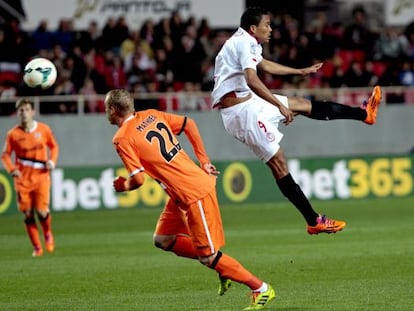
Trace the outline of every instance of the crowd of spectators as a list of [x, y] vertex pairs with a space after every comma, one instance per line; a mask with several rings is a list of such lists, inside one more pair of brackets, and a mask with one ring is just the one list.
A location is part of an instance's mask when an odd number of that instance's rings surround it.
[[[113, 88], [125, 88], [134, 93], [212, 91], [214, 58], [223, 43], [235, 31], [212, 29], [207, 19], [198, 20], [192, 16], [184, 20], [178, 11], [158, 21], [148, 19], [138, 28], [132, 28], [123, 17], [109, 18], [101, 30], [95, 21], [91, 21], [88, 28], [81, 31], [74, 31], [71, 19], [62, 19], [56, 30], [51, 30], [47, 20], [42, 20], [34, 31], [24, 31], [16, 20], [0, 27], [0, 97], [35, 95], [37, 91], [26, 87], [21, 81], [22, 69], [29, 59], [35, 56], [50, 58], [55, 64], [59, 73], [57, 83], [41, 95], [103, 94]], [[297, 67], [304, 67], [316, 62], [324, 62], [322, 70], [316, 74], [305, 77], [286, 77], [264, 76], [263, 80], [270, 89], [289, 88], [319, 88], [364, 87], [379, 84], [383, 86], [405, 85], [414, 87], [414, 22], [403, 29], [389, 27], [375, 32], [368, 26], [366, 13], [362, 8], [357, 8], [352, 11], [353, 21], [329, 23], [324, 12], [317, 12], [309, 23], [302, 25], [288, 14], [272, 16], [272, 36], [269, 44], [264, 47], [266, 57], [282, 64]], [[87, 112], [103, 112], [102, 101], [89, 100], [85, 108]], [[57, 112], [70, 112], [77, 109], [75, 105], [65, 104], [59, 106]], [[158, 106], [163, 103], [149, 101], [148, 105]]]

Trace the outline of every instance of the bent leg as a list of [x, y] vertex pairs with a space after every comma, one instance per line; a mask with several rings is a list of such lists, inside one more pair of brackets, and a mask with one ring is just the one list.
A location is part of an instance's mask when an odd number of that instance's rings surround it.
[[178, 256], [197, 259], [198, 255], [195, 248], [186, 223], [184, 211], [172, 200], [170, 198], [159, 217], [153, 238], [154, 244], [157, 247], [166, 251], [170, 251], [174, 253]]
[[219, 251], [209, 256], [200, 257], [200, 262], [205, 265], [214, 270], [217, 271], [220, 277], [228, 279], [248, 286], [251, 290], [255, 290], [259, 289], [264, 282], [254, 275], [244, 267], [237, 260], [230, 256]]
[[154, 245], [157, 247], [166, 251], [170, 251], [174, 253], [178, 256], [183, 257], [194, 259], [197, 259], [198, 257], [197, 253], [190, 236], [182, 235], [160, 235], [154, 234]]

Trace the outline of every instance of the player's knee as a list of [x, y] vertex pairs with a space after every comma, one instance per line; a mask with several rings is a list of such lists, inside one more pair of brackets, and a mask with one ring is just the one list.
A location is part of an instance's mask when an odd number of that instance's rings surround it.
[[49, 211], [47, 210], [45, 211], [37, 211], [37, 213], [39, 217], [40, 220], [45, 220], [47, 219], [49, 215]]
[[302, 114], [306, 115], [310, 114], [312, 106], [311, 102], [307, 99], [302, 97], [292, 97], [290, 98], [289, 99], [289, 108], [296, 114]]
[[32, 210], [27, 210], [23, 212], [24, 220], [25, 223], [31, 223], [35, 222], [35, 219], [34, 214]]
[[288, 165], [283, 151], [282, 149], [278, 149], [280, 150], [266, 163], [272, 171], [273, 175], [277, 178], [280, 178], [284, 176], [289, 173], [288, 169]]
[[210, 256], [206, 257], [199, 257], [199, 259], [200, 263], [206, 266], [210, 266], [213, 261], [214, 260], [210, 258], [212, 257]]
[[[211, 255], [210, 256], [200, 257], [199, 258], [200, 263], [211, 268], [214, 268], [216, 262], [216, 258], [222, 257], [221, 256], [221, 253], [219, 252]], [[218, 253], [220, 253], [220, 256], [218, 257]]]
[[24, 223], [28, 225], [30, 224], [34, 224], [36, 222], [35, 219], [34, 215], [32, 214], [25, 214], [24, 221]]
[[154, 235], [153, 240], [154, 246], [161, 249], [168, 251], [171, 250], [174, 245], [175, 241], [175, 235]]

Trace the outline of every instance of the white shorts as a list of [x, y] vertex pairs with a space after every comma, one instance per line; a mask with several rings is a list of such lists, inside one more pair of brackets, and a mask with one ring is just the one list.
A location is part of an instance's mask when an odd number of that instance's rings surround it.
[[[279, 123], [285, 119], [277, 107], [271, 104], [258, 96], [253, 94], [252, 98], [244, 102], [228, 108], [220, 109], [221, 114], [224, 126], [227, 132], [246, 145], [255, 153], [258, 158], [265, 162], [267, 162], [276, 154], [280, 147], [279, 143], [284, 135], [278, 129]], [[288, 107], [288, 97], [275, 94], [274, 95], [284, 106]]]

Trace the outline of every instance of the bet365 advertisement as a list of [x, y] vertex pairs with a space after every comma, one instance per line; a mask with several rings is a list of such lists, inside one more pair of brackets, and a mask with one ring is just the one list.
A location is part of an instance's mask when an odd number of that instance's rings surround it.
[[[413, 156], [404, 156], [400, 157], [367, 157], [311, 159], [289, 159], [289, 167], [292, 174], [308, 198], [315, 200], [348, 199], [360, 199], [386, 197], [401, 197], [414, 195], [413, 172]], [[51, 202], [51, 210], [55, 212], [70, 211], [78, 209], [87, 210], [125, 208], [160, 207], [166, 202], [167, 196], [157, 182], [148, 177], [142, 187], [134, 191], [122, 193], [115, 193], [112, 187], [112, 181], [117, 175], [127, 176], [126, 172], [123, 168], [115, 167], [72, 167], [68, 168], [56, 168], [52, 173]], [[221, 173], [217, 179], [217, 191], [220, 203], [251, 203], [276, 202], [285, 200], [278, 189], [270, 171], [266, 165], [259, 161], [254, 160], [238, 162], [221, 162], [215, 163]], [[16, 200], [16, 195], [13, 188], [13, 180], [3, 169], [0, 173], [0, 215], [17, 213]]]

